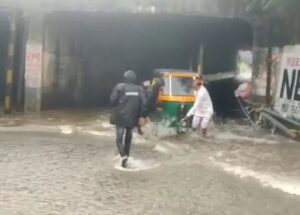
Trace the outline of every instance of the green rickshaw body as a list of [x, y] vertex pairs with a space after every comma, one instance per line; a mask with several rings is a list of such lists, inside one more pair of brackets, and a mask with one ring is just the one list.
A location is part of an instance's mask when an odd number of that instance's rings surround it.
[[182, 118], [184, 118], [187, 113], [192, 107], [194, 103], [192, 102], [183, 103], [179, 102], [162, 102], [163, 108], [163, 118], [170, 122], [169, 126], [174, 128], [178, 126], [178, 124]]

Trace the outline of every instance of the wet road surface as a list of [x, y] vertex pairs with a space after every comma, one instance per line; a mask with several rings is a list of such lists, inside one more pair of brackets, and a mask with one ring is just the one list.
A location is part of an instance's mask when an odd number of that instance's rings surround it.
[[[23, 132], [19, 131], [1, 132], [0, 157], [0, 215], [34, 215], [49, 214], [75, 215], [146, 214], [181, 215], [185, 214], [230, 215], [262, 215], [286, 214], [296, 215], [300, 214], [300, 197], [288, 193], [281, 190], [263, 186], [260, 181], [250, 176], [243, 178], [229, 171], [230, 167], [237, 165], [265, 172], [275, 172], [276, 162], [288, 166], [289, 159], [284, 156], [289, 152], [281, 153], [281, 146], [275, 144], [253, 143], [253, 138], [247, 139], [235, 138], [229, 135], [224, 131], [206, 141], [194, 136], [189, 137], [149, 139], [136, 139], [132, 151], [133, 159], [131, 163], [133, 171], [124, 171], [116, 168], [118, 162], [114, 160], [115, 156], [115, 146], [113, 142], [113, 131], [104, 125], [100, 130], [88, 130], [80, 132], [73, 127], [61, 126], [58, 132], [51, 131], [46, 128], [44, 132]], [[291, 171], [286, 171], [287, 176], [291, 176], [296, 167], [291, 165]], [[297, 155], [293, 153], [293, 161], [298, 162]], [[261, 165], [269, 160], [270, 165]], [[296, 152], [299, 147], [294, 145]], [[260, 152], [267, 155], [259, 156]], [[275, 153], [273, 160], [271, 154]], [[298, 177], [295, 172], [294, 178]]]

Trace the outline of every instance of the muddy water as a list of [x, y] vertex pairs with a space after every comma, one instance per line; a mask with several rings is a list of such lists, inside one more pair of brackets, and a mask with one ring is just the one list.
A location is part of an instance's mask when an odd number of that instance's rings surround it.
[[[1, 133], [0, 162], [0, 215], [8, 214], [12, 215], [23, 214], [30, 214], [34, 215], [47, 214], [82, 215], [88, 214], [111, 215], [120, 214], [124, 215], [141, 214], [157, 215], [210, 214], [218, 215], [263, 214], [271, 215], [276, 214], [299, 214], [300, 208], [300, 198], [285, 193], [275, 189], [265, 188], [256, 181], [248, 178], [241, 179], [225, 172], [210, 163], [206, 156], [212, 148], [201, 142], [196, 146], [181, 142], [174, 143], [169, 140], [157, 140], [154, 144], [147, 141], [135, 142], [132, 153], [131, 166], [129, 170], [120, 169], [115, 158], [115, 148], [112, 137], [77, 133], [63, 134], [26, 132], [10, 133], [12, 132]], [[203, 152], [199, 149], [210, 148]]]
[[[254, 129], [250, 127], [237, 125], [234, 121], [228, 121], [226, 124], [218, 125], [211, 123], [209, 129], [210, 133], [208, 139], [204, 139], [196, 132], [178, 136], [173, 129], [168, 129], [164, 125], [151, 123], [143, 128], [145, 134], [142, 138], [136, 135], [135, 140], [135, 144], [145, 145], [152, 148], [156, 152], [173, 157], [175, 159], [180, 156], [184, 156], [184, 160], [202, 159], [211, 164], [231, 174], [241, 177], [246, 177], [253, 178], [258, 181], [264, 186], [269, 186], [290, 194], [300, 195], [300, 170], [299, 172], [300, 161], [299, 157], [300, 151], [300, 144], [296, 142], [281, 136], [272, 135], [271, 131]], [[84, 117], [80, 114], [69, 113], [69, 117], [65, 118], [77, 123], [85, 133], [100, 137], [114, 135], [113, 127], [108, 123], [107, 116], [107, 112], [90, 113]], [[68, 126], [65, 128], [61, 127], [62, 132], [69, 133]], [[136, 169], [149, 168], [147, 167], [140, 167], [137, 165]], [[53, 115], [55, 119], [55, 111]], [[192, 157], [196, 154], [196, 158]]]
[[107, 123], [107, 115], [97, 112], [87, 115], [77, 113], [73, 115], [53, 114], [42, 119], [32, 120], [30, 124], [26, 123], [18, 128], [18, 132], [1, 130], [0, 165], [0, 214], [111, 214], [179, 214], [226, 214], [230, 215], [251, 214], [300, 214], [299, 180], [300, 182], [299, 162], [298, 158], [300, 147], [297, 143], [278, 136], [273, 136], [265, 131], [256, 131], [230, 123], [222, 126], [210, 126], [210, 138], [204, 139], [195, 133], [177, 136], [171, 131], [160, 126], [149, 124], [144, 128], [146, 135], [143, 137], [135, 136], [130, 163], [130, 168], [126, 170], [120, 168], [114, 141], [114, 128]]
[[211, 129], [211, 133], [209, 139], [204, 139], [195, 134], [189, 134], [183, 137], [169, 138], [170, 141], [186, 144], [196, 149], [199, 155], [208, 158], [212, 164], [225, 171], [242, 178], [253, 178], [258, 181], [264, 186], [272, 187], [287, 193], [300, 196], [300, 170], [299, 172], [300, 161], [299, 157], [300, 151], [300, 143], [281, 136], [272, 135], [270, 131], [253, 130], [252, 128], [239, 126], [234, 124], [228, 124], [221, 126], [216, 126]]

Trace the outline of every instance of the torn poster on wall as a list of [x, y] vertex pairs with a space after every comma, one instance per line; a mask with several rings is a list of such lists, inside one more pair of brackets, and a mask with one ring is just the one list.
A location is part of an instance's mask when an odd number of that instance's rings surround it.
[[25, 83], [27, 87], [34, 88], [40, 88], [42, 83], [42, 45], [38, 43], [28, 43], [26, 49], [25, 78]]
[[[255, 102], [259, 103], [261, 102], [265, 103], [266, 92], [267, 78], [267, 59], [268, 53], [267, 48], [258, 48], [256, 51], [256, 61], [254, 64], [256, 65], [257, 69], [253, 71], [253, 85], [254, 85], [253, 89], [253, 93]], [[280, 73], [280, 66], [281, 60], [280, 62], [281, 56], [281, 49], [277, 48], [278, 47], [273, 47], [272, 50], [272, 66], [271, 87], [271, 94], [273, 98], [275, 97], [276, 93], [277, 74]]]
[[300, 119], [300, 46], [293, 47], [287, 47], [284, 49], [282, 59], [279, 79], [277, 89], [277, 94], [276, 98], [275, 109], [283, 115], [288, 117], [292, 117]]

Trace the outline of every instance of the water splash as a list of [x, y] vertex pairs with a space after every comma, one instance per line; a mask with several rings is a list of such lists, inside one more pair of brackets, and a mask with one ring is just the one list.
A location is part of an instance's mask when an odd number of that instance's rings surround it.
[[61, 126], [59, 127], [62, 134], [72, 134], [74, 131], [73, 126], [67, 125], [63, 126]]
[[121, 160], [119, 158], [115, 164], [115, 169], [123, 171], [132, 172], [144, 171], [156, 168], [160, 166], [160, 163], [158, 163], [152, 160], [141, 160], [130, 157], [128, 160], [128, 166], [127, 168], [123, 168], [120, 164], [121, 164]]
[[239, 166], [235, 166], [227, 163], [219, 162], [215, 161], [212, 157], [211, 159], [212, 163], [222, 169], [226, 172], [236, 175], [242, 178], [252, 178], [258, 180], [263, 186], [272, 188], [277, 189], [289, 194], [300, 196], [300, 184], [299, 180], [294, 180], [296, 179], [289, 178], [282, 176], [274, 175], [270, 173], [264, 173], [252, 170], [245, 167]]

